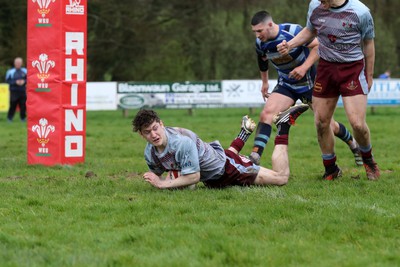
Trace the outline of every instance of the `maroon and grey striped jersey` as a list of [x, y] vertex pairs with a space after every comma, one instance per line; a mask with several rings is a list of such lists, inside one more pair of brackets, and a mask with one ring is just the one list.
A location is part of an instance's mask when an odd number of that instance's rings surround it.
[[374, 24], [373, 19], [369, 10], [364, 4], [357, 0], [350, 0], [343, 6], [336, 8], [324, 9], [319, 0], [311, 0], [309, 7], [307, 22], [307, 28], [313, 32], [316, 31], [319, 42], [319, 53], [320, 57], [329, 62], [351, 62], [363, 59], [362, 43], [364, 39], [372, 39], [375, 37], [374, 30]]

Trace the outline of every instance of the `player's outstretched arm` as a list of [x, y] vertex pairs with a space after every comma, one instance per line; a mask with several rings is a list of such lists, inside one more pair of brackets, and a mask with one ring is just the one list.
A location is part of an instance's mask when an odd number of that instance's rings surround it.
[[310, 53], [309, 55], [303, 64], [299, 66], [294, 69], [289, 73], [289, 77], [298, 80], [302, 79], [310, 68], [314, 65], [317, 60], [319, 59], [318, 50], [319, 43], [317, 38], [313, 38], [315, 39], [309, 44], [306, 46], [310, 49]]
[[268, 89], [269, 91], [269, 77], [268, 70], [266, 71], [260, 71], [260, 74], [262, 82], [261, 92], [264, 102], [267, 100], [265, 99], [269, 97]]
[[292, 39], [288, 42], [284, 40], [279, 44], [277, 45], [277, 49], [280, 54], [285, 55], [289, 54], [289, 51], [292, 49], [305, 44], [309, 42], [311, 39], [315, 37], [315, 35], [311, 30], [307, 28], [303, 28], [303, 30], [299, 33]]
[[178, 177], [175, 179], [164, 179], [161, 177], [152, 172], [146, 172], [143, 176], [144, 180], [152, 185], [157, 188], [162, 189], [166, 189], [179, 188], [191, 185], [196, 184], [200, 181], [200, 172], [192, 173], [193, 174], [182, 175]]

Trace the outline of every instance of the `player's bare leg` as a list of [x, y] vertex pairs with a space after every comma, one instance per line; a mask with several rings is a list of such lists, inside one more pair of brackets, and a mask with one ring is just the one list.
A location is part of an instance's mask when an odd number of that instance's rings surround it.
[[[335, 136], [340, 139], [345, 143], [346, 143], [352, 153], [354, 157], [355, 163], [358, 166], [362, 166], [363, 164], [362, 158], [359, 150], [359, 146], [355, 139], [350, 132], [343, 124], [339, 122], [334, 120], [334, 118], [332, 118], [330, 123], [330, 127], [332, 130]], [[311, 108], [312, 110], [312, 103], [310, 103]]]
[[330, 126], [337, 103], [338, 97], [332, 98], [321, 98], [313, 96], [313, 100], [314, 118], [315, 124], [317, 131], [318, 140], [319, 144], [322, 154], [323, 163], [325, 168], [325, 172], [322, 178], [328, 180], [333, 180], [341, 176], [341, 172], [340, 168], [336, 164], [336, 155], [334, 149], [335, 141], [333, 132]]
[[349, 97], [343, 97], [343, 102], [347, 117], [353, 129], [354, 135], [359, 144], [361, 154], [368, 179], [373, 180], [377, 180], [380, 176], [380, 172], [379, 168], [377, 164], [374, 160], [372, 152], [372, 147], [370, 139], [370, 131], [366, 121], [367, 95], [357, 95]]
[[288, 145], [275, 145], [274, 150], [272, 156], [272, 170], [268, 169], [264, 167], [260, 166], [260, 170], [255, 180], [255, 185], [283, 185], [287, 184], [289, 177], [290, 173], [289, 164], [288, 149]]
[[269, 97], [263, 109], [260, 114], [259, 122], [257, 126], [253, 149], [249, 157], [251, 161], [257, 165], [260, 165], [260, 161], [265, 147], [269, 141], [272, 129], [273, 117], [278, 113], [287, 109], [294, 104], [293, 99], [289, 97], [279, 93], [273, 92]]
[[258, 176], [256, 177], [255, 184], [262, 185], [285, 185], [288, 181], [290, 173], [288, 151], [288, 133], [290, 128], [295, 122], [297, 118], [309, 108], [309, 105], [305, 104], [301, 104], [299, 105], [293, 106], [286, 110], [275, 115], [273, 120], [276, 125], [278, 129], [278, 134], [275, 140], [275, 144], [274, 149], [272, 156], [272, 170], [262, 167], [260, 169]]

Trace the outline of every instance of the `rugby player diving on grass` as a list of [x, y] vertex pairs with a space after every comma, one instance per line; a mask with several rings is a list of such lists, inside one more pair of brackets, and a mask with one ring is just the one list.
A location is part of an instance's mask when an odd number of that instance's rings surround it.
[[[287, 144], [276, 144], [272, 156], [272, 170], [253, 163], [247, 158], [239, 154], [256, 125], [253, 120], [246, 115], [242, 119], [240, 132], [228, 149], [223, 149], [219, 141], [208, 143], [204, 141], [195, 133], [187, 129], [175, 127], [166, 127], [155, 111], [142, 109], [138, 112], [132, 122], [134, 132], [138, 132], [147, 142], [144, 155], [149, 171], [143, 174], [143, 179], [158, 189], [179, 188], [184, 188], [201, 182], [209, 188], [222, 188], [235, 185], [241, 186], [260, 185], [285, 185], [289, 178], [289, 169], [288, 148]], [[305, 104], [301, 104], [292, 107], [274, 116], [274, 122], [278, 127], [283, 126], [289, 129], [297, 117], [310, 107]], [[178, 172], [179, 176], [171, 180], [169, 172]]]

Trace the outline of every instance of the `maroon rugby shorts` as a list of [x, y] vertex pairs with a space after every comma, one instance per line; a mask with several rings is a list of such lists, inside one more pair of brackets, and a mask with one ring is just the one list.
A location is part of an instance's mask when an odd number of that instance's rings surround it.
[[207, 187], [214, 188], [223, 188], [229, 186], [237, 185], [242, 186], [246, 186], [253, 185], [256, 178], [258, 174], [260, 167], [254, 164], [248, 159], [231, 151], [226, 149], [225, 152], [226, 156], [225, 171], [223, 175], [219, 179], [215, 180], [210, 180], [203, 182]]
[[337, 97], [340, 95], [344, 97], [362, 94], [368, 94], [368, 85], [365, 73], [365, 65], [363, 59], [357, 61], [344, 63], [330, 62], [320, 59], [318, 64], [316, 77], [313, 92], [313, 96], [323, 98], [330, 98]]

